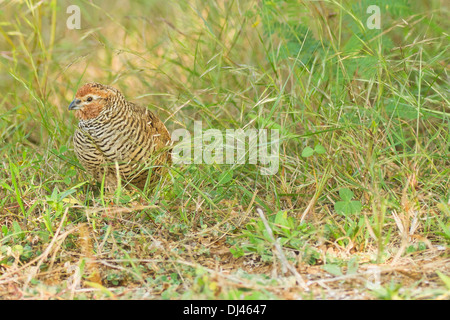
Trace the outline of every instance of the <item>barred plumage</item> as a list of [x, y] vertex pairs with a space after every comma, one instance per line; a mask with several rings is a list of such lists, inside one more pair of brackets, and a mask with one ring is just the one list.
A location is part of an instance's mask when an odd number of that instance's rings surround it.
[[[109, 187], [116, 187], [119, 177], [127, 187], [130, 183], [138, 188], [143, 189], [148, 180], [150, 184], [156, 181], [164, 171], [163, 166], [171, 164], [171, 158], [169, 150], [171, 139], [169, 132], [159, 118], [147, 109], [127, 101], [123, 95], [115, 88], [97, 83], [88, 83], [78, 90], [75, 98], [69, 106], [69, 110], [77, 110], [75, 114], [79, 120], [79, 124], [73, 139], [75, 152], [81, 164], [98, 181], [105, 179], [105, 184]], [[152, 176], [147, 178], [150, 171]]]

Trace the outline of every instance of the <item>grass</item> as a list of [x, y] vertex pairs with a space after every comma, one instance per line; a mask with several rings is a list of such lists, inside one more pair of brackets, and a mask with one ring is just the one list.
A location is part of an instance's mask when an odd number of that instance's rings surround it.
[[[300, 299], [448, 299], [450, 220], [450, 141], [448, 7], [443, 1], [329, 1], [318, 2], [276, 1], [138, 1], [129, 3], [105, 1], [14, 1], [2, 3], [0, 13], [0, 271], [0, 299], [112, 299]], [[261, 129], [280, 130], [279, 171], [274, 175], [261, 175], [260, 164], [190, 164], [173, 166], [168, 177], [151, 192], [104, 194], [101, 187], [88, 176], [77, 160], [70, 140], [78, 121], [66, 110], [78, 86], [93, 80], [118, 87], [129, 100], [149, 107], [164, 120], [170, 132], [183, 127], [193, 132], [194, 121], [201, 121], [204, 129]], [[81, 29], [68, 29], [66, 8], [73, 3], [81, 8]], [[381, 8], [381, 29], [368, 29], [366, 7], [375, 4]]]

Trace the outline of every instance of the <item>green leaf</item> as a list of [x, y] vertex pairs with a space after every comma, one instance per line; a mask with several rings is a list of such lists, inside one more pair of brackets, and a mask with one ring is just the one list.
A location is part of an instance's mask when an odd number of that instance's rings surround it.
[[339, 201], [335, 203], [335, 209], [338, 214], [348, 215], [351, 214], [356, 214], [360, 212], [361, 212], [362, 206], [361, 202], [359, 201]]
[[8, 190], [8, 191], [13, 192], [13, 189], [8, 185], [4, 182], [3, 181], [0, 183], [2, 186], [3, 187]]
[[308, 157], [312, 156], [314, 154], [314, 150], [310, 147], [305, 147], [302, 152], [302, 155], [301, 156], [305, 158]]
[[362, 208], [362, 203], [358, 200], [356, 201], [350, 201], [349, 204], [349, 214], [357, 214], [361, 212]]
[[12, 250], [15, 254], [19, 256], [22, 255], [22, 254], [24, 250], [23, 246], [21, 245], [14, 245], [12, 248]]
[[287, 218], [287, 211], [280, 211], [276, 214], [275, 218], [274, 223], [281, 226], [286, 228], [290, 228], [288, 219]]
[[66, 198], [67, 197], [77, 191], [74, 189], [70, 189], [68, 190], [67, 190], [59, 194], [58, 201], [59, 202]]
[[218, 180], [218, 184], [225, 184], [230, 181], [233, 177], [233, 170], [227, 170], [229, 171], [224, 171], [220, 176]]
[[322, 154], [326, 153], [326, 149], [321, 145], [319, 143], [316, 147], [315, 145], [314, 151], [318, 154]]
[[436, 270], [436, 272], [440, 278], [444, 283], [447, 289], [450, 290], [450, 277], [444, 274], [438, 270]]
[[237, 246], [233, 247], [232, 247], [228, 250], [230, 250], [230, 253], [232, 253], [233, 257], [238, 258], [242, 256], [244, 256], [244, 254], [245, 254], [243, 249]]
[[336, 264], [327, 264], [322, 267], [322, 268], [329, 273], [336, 276], [341, 276], [343, 275], [340, 267]]
[[344, 201], [350, 201], [353, 197], [353, 192], [347, 188], [344, 188], [339, 191], [340, 198]]
[[349, 275], [356, 274], [357, 271], [359, 266], [358, 259], [355, 257], [354, 257], [350, 259], [347, 264], [347, 270], [346, 274]]
[[354, 195], [352, 191], [347, 188], [342, 188], [339, 192], [340, 198], [341, 196], [342, 201], [337, 201], [335, 204], [335, 209], [338, 214], [348, 215], [351, 214], [356, 214], [360, 212], [361, 212], [362, 206], [361, 202], [358, 200], [351, 201]]
[[21, 239], [25, 238], [24, 237], [24, 233], [21, 228], [18, 222], [17, 221], [13, 221], [12, 225], [13, 227], [14, 233], [16, 233], [17, 237]]
[[8, 233], [8, 227], [5, 225], [3, 225], [1, 229], [2, 229], [2, 232], [5, 237]]

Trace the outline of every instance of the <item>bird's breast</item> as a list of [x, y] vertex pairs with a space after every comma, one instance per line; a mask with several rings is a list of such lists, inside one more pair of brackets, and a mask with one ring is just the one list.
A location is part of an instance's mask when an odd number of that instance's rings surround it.
[[97, 149], [101, 151], [107, 161], [116, 162], [137, 162], [145, 160], [152, 154], [154, 145], [153, 140], [144, 123], [132, 117], [111, 119], [109, 121], [85, 122], [80, 126], [80, 130], [87, 136], [81, 143], [89, 143], [94, 144]]

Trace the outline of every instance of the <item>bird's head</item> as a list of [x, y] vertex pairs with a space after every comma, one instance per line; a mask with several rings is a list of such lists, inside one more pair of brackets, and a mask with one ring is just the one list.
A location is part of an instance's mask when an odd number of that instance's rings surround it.
[[70, 110], [76, 110], [75, 116], [81, 120], [87, 120], [92, 119], [97, 117], [103, 109], [107, 106], [109, 101], [115, 97], [121, 95], [119, 91], [115, 88], [97, 83], [87, 83], [78, 89], [74, 99], [70, 104], [68, 108]]

